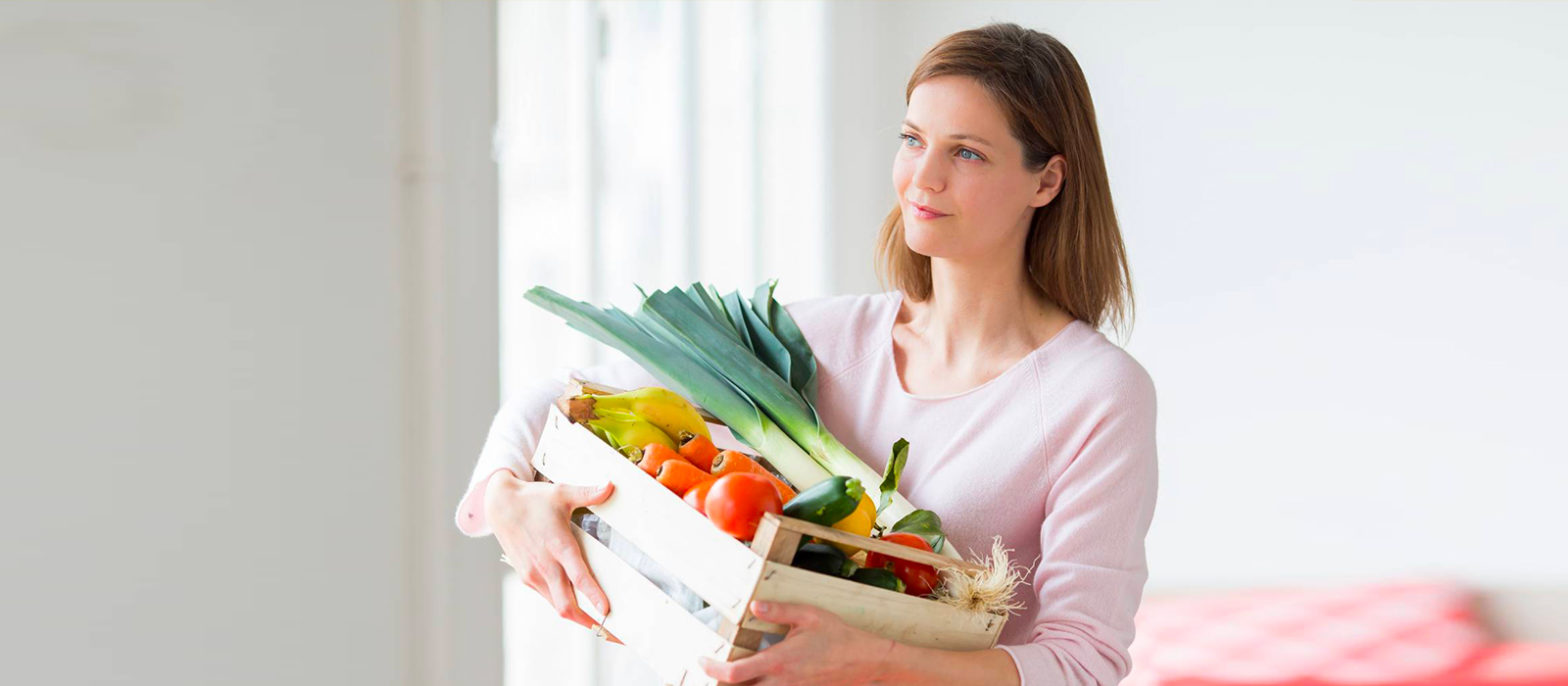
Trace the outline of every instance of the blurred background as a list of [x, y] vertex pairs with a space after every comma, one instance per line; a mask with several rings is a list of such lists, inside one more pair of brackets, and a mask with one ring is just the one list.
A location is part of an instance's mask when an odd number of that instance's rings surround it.
[[780, 300], [881, 291], [872, 267], [874, 231], [893, 201], [890, 176], [907, 77], [923, 51], [947, 33], [1006, 20], [1055, 35], [1075, 52], [1093, 92], [1139, 308], [1130, 337], [1107, 332], [1147, 368], [1159, 389], [1161, 482], [1146, 603], [1260, 589], [1364, 589], [1414, 581], [1458, 592], [1492, 642], [1568, 642], [1568, 466], [1562, 437], [1568, 188], [1568, 2], [842, 2], [120, 1], [16, 0], [0, 3], [0, 302], [4, 316], [4, 561], [0, 598], [8, 684], [641, 684], [637, 661], [557, 618], [506, 573], [493, 540], [463, 539], [450, 520], [497, 406], [513, 387], [561, 368], [603, 360], [608, 352], [523, 304], [521, 292], [540, 283], [589, 301], [632, 304], [636, 287], [706, 280], [728, 290], [777, 276]]

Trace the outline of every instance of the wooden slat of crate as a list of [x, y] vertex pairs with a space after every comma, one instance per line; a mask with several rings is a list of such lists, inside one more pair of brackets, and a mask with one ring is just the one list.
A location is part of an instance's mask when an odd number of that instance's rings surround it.
[[536, 469], [556, 483], [595, 486], [608, 480], [615, 484], [615, 492], [603, 503], [588, 508], [711, 605], [728, 621], [740, 625], [746, 612], [746, 605], [761, 573], [763, 558], [716, 528], [709, 521], [582, 426], [575, 425], [553, 406], [532, 462]]
[[[714, 686], [718, 683], [701, 670], [696, 661], [699, 656], [707, 656], [717, 660], [726, 660], [732, 655], [731, 644], [693, 616], [595, 538], [573, 525], [572, 530], [597, 581], [607, 597], [611, 610], [608, 616], [600, 617], [587, 596], [578, 591], [577, 598], [580, 607], [641, 658], [665, 683], [683, 686]], [[738, 656], [750, 653], [744, 650], [734, 655]]]
[[[952, 568], [968, 572], [982, 572], [983, 568], [973, 563], [890, 542], [865, 537], [798, 519], [782, 517], [769, 513], [764, 515], [764, 522], [759, 528], [759, 532], [773, 527], [855, 547], [864, 550], [928, 565], [939, 568]], [[775, 561], [788, 562], [786, 559]]]
[[[967, 612], [945, 604], [773, 562], [767, 562], [754, 600], [788, 603], [804, 603], [827, 609], [853, 626], [900, 642], [918, 646], [951, 650], [977, 650], [993, 647], [1005, 622], [1003, 617]], [[751, 617], [741, 624], [741, 628], [770, 633], [785, 631], [785, 627]]]

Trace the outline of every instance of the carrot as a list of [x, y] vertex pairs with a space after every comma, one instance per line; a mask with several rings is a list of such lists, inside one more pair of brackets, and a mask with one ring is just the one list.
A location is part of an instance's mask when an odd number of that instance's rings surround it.
[[683, 496], [692, 488], [705, 481], [713, 480], [713, 476], [680, 459], [670, 459], [664, 461], [659, 468], [656, 477], [658, 481], [678, 496]]
[[787, 484], [775, 476], [764, 467], [746, 455], [737, 451], [727, 450], [720, 453], [715, 457], [710, 470], [715, 477], [720, 477], [733, 473], [752, 473], [761, 475], [768, 478], [774, 485], [782, 502], [787, 502], [795, 496], [795, 491]]
[[697, 435], [692, 435], [680, 445], [679, 451], [680, 455], [696, 466], [711, 472], [713, 462], [719, 451], [717, 449], [708, 437]]
[[710, 471], [716, 478], [732, 473], [754, 473], [754, 469], [761, 467], [748, 456], [737, 451], [726, 450], [717, 454], [710, 466]]
[[686, 462], [683, 458], [668, 446], [656, 443], [651, 443], [643, 448], [641, 457], [636, 463], [638, 467], [651, 476], [656, 476], [662, 464], [672, 460]]

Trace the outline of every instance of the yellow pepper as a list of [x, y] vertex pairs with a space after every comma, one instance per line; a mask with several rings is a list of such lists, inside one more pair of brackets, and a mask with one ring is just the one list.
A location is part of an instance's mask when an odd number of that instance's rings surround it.
[[[869, 537], [876, 519], [876, 505], [868, 495], [863, 495], [856, 509], [849, 515], [835, 523], [832, 528], [857, 535]], [[861, 550], [852, 546], [831, 542], [836, 547], [843, 551], [847, 555], [853, 555]]]

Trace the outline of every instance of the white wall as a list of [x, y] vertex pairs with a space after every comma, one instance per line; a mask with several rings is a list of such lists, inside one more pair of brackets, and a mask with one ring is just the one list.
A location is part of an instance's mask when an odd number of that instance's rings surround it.
[[351, 2], [0, 3], [0, 310], [4, 315], [1, 447], [7, 468], [0, 508], [5, 533], [0, 602], [5, 682], [63, 684], [306, 684], [499, 683], [499, 564], [488, 547], [458, 544], [449, 514], [497, 401], [494, 190], [487, 155], [493, 108], [493, 24], [483, 3], [441, 10], [370, 0]]
[[1152, 374], [1159, 392], [1162, 489], [1149, 544], [1152, 588], [1319, 581], [1411, 574], [1449, 575], [1483, 585], [1561, 584], [1568, 575], [1568, 553], [1560, 530], [1568, 518], [1568, 466], [1560, 430], [1568, 372], [1561, 350], [1568, 327], [1556, 314], [1568, 294], [1568, 201], [1568, 126], [1568, 44], [1560, 39], [1568, 9], [1563, 3], [1167, 2], [1153, 3], [844, 3], [835, 5], [834, 151], [839, 156], [832, 213], [838, 254], [853, 257], [834, 271], [838, 292], [871, 291], [868, 244], [892, 197], [888, 177], [904, 84], [921, 54], [945, 34], [998, 19], [1052, 33], [1076, 53], [1093, 92], [1138, 297], [1139, 317], [1128, 348]]

